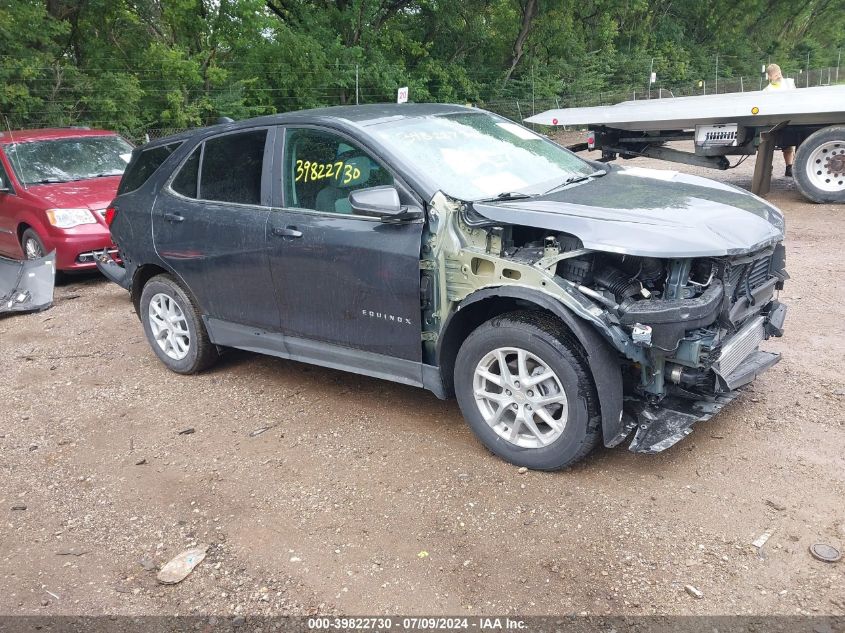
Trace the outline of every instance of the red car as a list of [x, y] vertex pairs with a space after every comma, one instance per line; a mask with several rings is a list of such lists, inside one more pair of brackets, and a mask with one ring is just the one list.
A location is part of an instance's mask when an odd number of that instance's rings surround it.
[[0, 254], [8, 257], [36, 259], [56, 250], [56, 269], [66, 271], [92, 269], [96, 267], [94, 253], [106, 249], [116, 253], [104, 216], [107, 207], [116, 194], [117, 188], [132, 151], [132, 145], [114, 132], [88, 129], [42, 129], [0, 133]]

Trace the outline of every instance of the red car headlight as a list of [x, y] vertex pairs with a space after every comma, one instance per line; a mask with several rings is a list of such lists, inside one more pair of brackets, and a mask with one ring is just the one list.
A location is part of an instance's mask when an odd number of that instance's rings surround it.
[[96, 224], [97, 220], [89, 209], [48, 209], [46, 213], [49, 223], [53, 226], [59, 228], [70, 228], [81, 225], [90, 224]]

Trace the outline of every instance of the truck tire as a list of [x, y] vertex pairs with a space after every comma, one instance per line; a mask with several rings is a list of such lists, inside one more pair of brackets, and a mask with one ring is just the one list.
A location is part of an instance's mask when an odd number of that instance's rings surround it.
[[793, 174], [796, 187], [805, 198], [817, 203], [845, 203], [845, 126], [830, 126], [815, 132], [802, 142], [797, 151]]
[[463, 415], [478, 438], [492, 452], [513, 464], [539, 470], [555, 470], [567, 467], [585, 457], [598, 443], [601, 437], [601, 425], [597, 398], [584, 352], [563, 324], [553, 316], [539, 311], [518, 311], [495, 317], [480, 326], [465, 339], [457, 355], [454, 380], [456, 396]]
[[162, 274], [151, 278], [143, 287], [140, 302], [140, 314], [145, 334], [150, 345], [161, 361], [172, 371], [182, 374], [193, 374], [208, 368], [217, 360], [219, 353], [215, 345], [211, 343], [197, 306], [184, 289], [169, 275]]

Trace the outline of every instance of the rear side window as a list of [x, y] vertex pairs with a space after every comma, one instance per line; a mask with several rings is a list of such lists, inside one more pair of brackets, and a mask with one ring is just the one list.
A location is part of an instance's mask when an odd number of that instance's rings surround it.
[[171, 188], [176, 192], [184, 196], [192, 198], [196, 198], [198, 193], [198, 177], [201, 149], [201, 145], [194, 150], [189, 158], [182, 166], [179, 172], [171, 183]]
[[254, 205], [261, 205], [261, 187], [264, 151], [267, 134], [267, 129], [230, 134], [206, 141], [202, 155], [201, 174], [199, 187], [200, 197], [206, 200]]
[[143, 150], [129, 165], [121, 180], [118, 190], [118, 195], [133, 191], [142, 186], [177, 148], [181, 146], [182, 142], [178, 142]]

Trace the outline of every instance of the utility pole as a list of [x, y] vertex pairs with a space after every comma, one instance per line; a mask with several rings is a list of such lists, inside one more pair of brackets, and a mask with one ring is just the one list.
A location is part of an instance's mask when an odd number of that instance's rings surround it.
[[359, 103], [359, 66], [360, 65], [356, 64], [355, 71], [355, 102], [357, 106]]
[[808, 51], [807, 55], [806, 72], [807, 70], [806, 87], [809, 87], [810, 77], [809, 65], [810, 63], [810, 52]]
[[841, 59], [841, 50], [840, 48], [838, 55], [837, 65], [836, 70], [836, 81], [838, 84], [839, 78], [839, 71]]
[[534, 63], [532, 59], [531, 72], [531, 80], [532, 102], [532, 117], [535, 113], [535, 94], [534, 71]]
[[652, 98], [651, 97], [651, 87], [654, 75], [653, 70], [654, 58], [651, 58], [651, 62], [649, 74], [648, 85], [648, 99]]
[[716, 56], [716, 60], [715, 79], [715, 94], [718, 94], [718, 75], [719, 59], [719, 55], [717, 52]]

